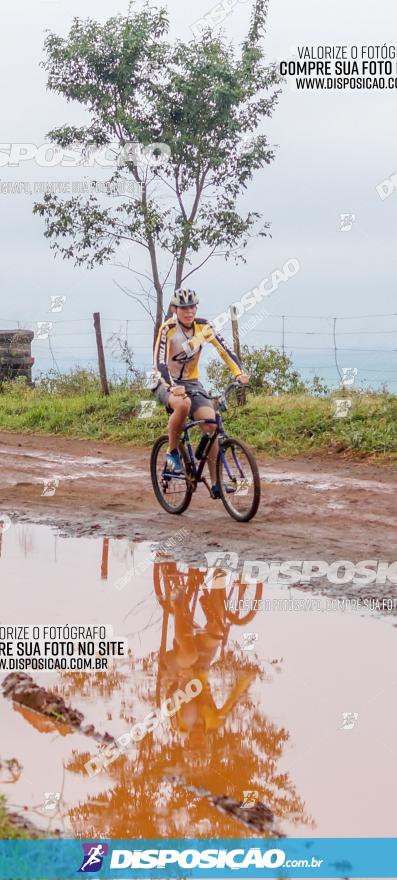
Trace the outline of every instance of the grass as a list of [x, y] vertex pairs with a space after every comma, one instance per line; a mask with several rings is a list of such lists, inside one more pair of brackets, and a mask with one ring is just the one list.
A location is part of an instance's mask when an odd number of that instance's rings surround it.
[[24, 829], [20, 828], [13, 824], [8, 815], [6, 809], [4, 796], [0, 796], [0, 840], [12, 840], [31, 839], [31, 835]]
[[[380, 456], [397, 461], [397, 396], [386, 392], [363, 394], [349, 391], [353, 406], [346, 418], [335, 418], [335, 398], [342, 398], [344, 391], [325, 397], [316, 397], [306, 394], [271, 396], [249, 394], [246, 407], [238, 407], [233, 400], [224, 418], [227, 432], [246, 440], [254, 450], [273, 456], [285, 456], [325, 452], [346, 453], [358, 457]], [[122, 385], [115, 387], [108, 398], [101, 395], [97, 378], [93, 375], [89, 381], [68, 383], [65, 378], [54, 387], [39, 383], [34, 389], [18, 383], [6, 383], [0, 390], [0, 430], [96, 440], [144, 446], [150, 446], [158, 435], [166, 429], [167, 417], [163, 408], [157, 405], [153, 413], [146, 418], [140, 417], [142, 400], [154, 400], [149, 390], [134, 390]]]

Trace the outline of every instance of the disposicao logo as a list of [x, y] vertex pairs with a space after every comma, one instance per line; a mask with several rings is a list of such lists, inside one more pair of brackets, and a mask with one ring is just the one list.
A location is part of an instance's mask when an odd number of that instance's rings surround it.
[[101, 844], [93, 845], [89, 843], [82, 844], [84, 853], [83, 861], [77, 872], [90, 873], [98, 872], [102, 867], [103, 859], [108, 853], [108, 844]]

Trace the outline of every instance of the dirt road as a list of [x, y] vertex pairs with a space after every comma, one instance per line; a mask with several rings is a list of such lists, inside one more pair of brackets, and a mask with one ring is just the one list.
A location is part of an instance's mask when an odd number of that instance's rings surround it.
[[[205, 488], [199, 488], [188, 511], [182, 517], [173, 517], [162, 511], [153, 495], [149, 475], [149, 449], [33, 435], [0, 433], [0, 510], [12, 517], [57, 524], [66, 534], [105, 534], [111, 536], [160, 541], [171, 536], [182, 527], [189, 530], [189, 538], [184, 545], [184, 557], [193, 562], [202, 559], [202, 553], [211, 548], [234, 549], [247, 559], [290, 559], [361, 560], [370, 558], [393, 561], [397, 558], [396, 510], [397, 470], [391, 466], [337, 460], [334, 456], [288, 459], [258, 459], [262, 483], [262, 500], [257, 516], [249, 524], [239, 524], [230, 518], [220, 502], [211, 501]], [[42, 494], [52, 486], [44, 481], [60, 480], [53, 495]]]

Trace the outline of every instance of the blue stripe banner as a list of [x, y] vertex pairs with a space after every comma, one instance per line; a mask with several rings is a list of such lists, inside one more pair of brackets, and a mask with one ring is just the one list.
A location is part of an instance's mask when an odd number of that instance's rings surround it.
[[255, 838], [250, 840], [244, 839], [135, 839], [99, 841], [53, 840], [0, 841], [0, 880], [69, 880], [84, 875], [95, 876], [101, 880], [139, 878], [223, 878], [291, 878], [387, 878], [397, 878], [397, 838], [285, 838], [277, 839]]

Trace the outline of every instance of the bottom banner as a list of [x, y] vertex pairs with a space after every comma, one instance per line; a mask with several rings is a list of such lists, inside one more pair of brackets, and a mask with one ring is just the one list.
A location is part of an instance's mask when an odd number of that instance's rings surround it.
[[0, 880], [69, 880], [83, 874], [95, 875], [102, 880], [138, 878], [232, 878], [297, 878], [397, 878], [397, 838], [288, 838], [272, 839], [254, 838], [250, 839], [137, 839], [86, 841], [67, 840], [17, 841], [0, 841]]

